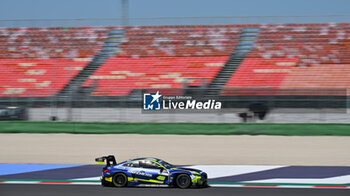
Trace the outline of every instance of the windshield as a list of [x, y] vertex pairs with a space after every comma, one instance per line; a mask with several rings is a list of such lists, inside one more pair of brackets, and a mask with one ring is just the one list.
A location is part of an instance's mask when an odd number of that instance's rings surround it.
[[175, 166], [162, 160], [158, 160], [157, 162], [164, 166], [166, 169], [174, 168]]

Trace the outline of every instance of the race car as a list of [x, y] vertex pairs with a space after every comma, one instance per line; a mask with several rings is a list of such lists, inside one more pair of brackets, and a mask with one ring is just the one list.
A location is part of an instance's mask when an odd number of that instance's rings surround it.
[[95, 159], [96, 162], [103, 164], [106, 162], [106, 166], [104, 166], [102, 170], [101, 183], [104, 186], [126, 187], [127, 186], [166, 186], [182, 188], [183, 189], [191, 187], [207, 187], [207, 174], [201, 170], [189, 168], [180, 168], [166, 162], [160, 159], [154, 158], [138, 158], [122, 162], [117, 164], [114, 156], [112, 155], [100, 157]]

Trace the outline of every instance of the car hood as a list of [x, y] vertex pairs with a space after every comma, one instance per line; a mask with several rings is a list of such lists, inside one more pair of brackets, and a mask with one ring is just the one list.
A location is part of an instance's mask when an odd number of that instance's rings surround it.
[[171, 172], [182, 171], [187, 171], [191, 172], [192, 171], [200, 173], [204, 172], [198, 169], [188, 168], [184, 168], [180, 167], [182, 168], [174, 168], [170, 169]]

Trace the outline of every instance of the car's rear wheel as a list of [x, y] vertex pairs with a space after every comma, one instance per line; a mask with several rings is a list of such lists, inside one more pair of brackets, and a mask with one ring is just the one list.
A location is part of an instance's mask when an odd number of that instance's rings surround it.
[[184, 189], [190, 187], [192, 183], [190, 176], [186, 174], [181, 174], [177, 176], [176, 180], [176, 184], [179, 188]]
[[114, 175], [112, 181], [114, 185], [114, 186], [119, 187], [123, 187], [127, 186], [128, 180], [127, 181], [127, 176], [123, 173], [118, 173]]

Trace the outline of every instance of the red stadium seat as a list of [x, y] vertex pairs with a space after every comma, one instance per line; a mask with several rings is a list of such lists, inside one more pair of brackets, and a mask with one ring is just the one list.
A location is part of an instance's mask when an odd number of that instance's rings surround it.
[[184, 83], [187, 82], [191, 85], [196, 86], [200, 85], [203, 82], [210, 83], [228, 59], [228, 56], [218, 56], [216, 57], [183, 57], [161, 58], [157, 57], [137, 58], [126, 58], [122, 57], [116, 58], [111, 58], [106, 62], [90, 77], [90, 81], [86, 81], [83, 86], [88, 86], [91, 84], [91, 80], [97, 80], [98, 88], [91, 94], [94, 96], [124, 96], [129, 94], [132, 89], [157, 88], [167, 89], [170, 88], [182, 88]]
[[[221, 95], [235, 95], [234, 91], [226, 89], [233, 88], [247, 89], [266, 88], [273, 89], [314, 88], [348, 88], [349, 84], [347, 80], [350, 63], [350, 23], [310, 23], [306, 24], [288, 23], [282, 24], [202, 25], [175, 25], [129, 26], [124, 27], [125, 33], [121, 44], [115, 51], [116, 56], [111, 57], [97, 69], [82, 86], [90, 86], [93, 80], [97, 80], [97, 89], [93, 92], [92, 96], [121, 96], [128, 95], [133, 89], [152, 88], [182, 88], [185, 82], [195, 86], [211, 82], [231, 54], [239, 40], [243, 28], [256, 28], [260, 29], [255, 45], [221, 91]], [[63, 88], [97, 53], [101, 49], [110, 30], [119, 29], [123, 27], [58, 27], [8, 28], [0, 27], [0, 96], [19, 96], [23, 97], [40, 96], [53, 96]], [[242, 94], [266, 93], [266, 91], [247, 91]], [[287, 90], [283, 93], [292, 93]]]
[[86, 66], [87, 62], [85, 61], [70, 59], [0, 59], [0, 66], [1, 73], [0, 82], [0, 96], [10, 96], [29, 97], [52, 96], [56, 94], [61, 89], [82, 69]]

